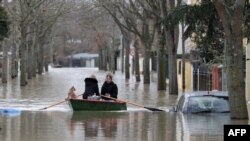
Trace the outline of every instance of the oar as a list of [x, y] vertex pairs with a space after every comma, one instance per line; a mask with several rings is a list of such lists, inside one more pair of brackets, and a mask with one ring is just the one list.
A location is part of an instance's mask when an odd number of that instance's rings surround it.
[[111, 97], [103, 95], [100, 96], [111, 99], [116, 101], [125, 102], [135, 106], [147, 109], [151, 111], [165, 111], [160, 109], [150, 107], [146, 107], [143, 105], [132, 102], [131, 101], [118, 99]]
[[[58, 105], [67, 101], [69, 100], [67, 99], [64, 100], [59, 102], [51, 105], [43, 108], [41, 109], [38, 110], [44, 110], [52, 107]], [[76, 96], [78, 97], [84, 95], [82, 94], [78, 95]]]

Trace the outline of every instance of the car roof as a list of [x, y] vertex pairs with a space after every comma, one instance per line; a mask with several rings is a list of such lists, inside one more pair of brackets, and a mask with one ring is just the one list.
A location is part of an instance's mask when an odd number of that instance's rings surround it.
[[215, 96], [228, 97], [228, 92], [226, 91], [194, 91], [192, 92], [187, 92], [183, 95], [186, 97], [199, 96], [203, 96], [208, 95]]

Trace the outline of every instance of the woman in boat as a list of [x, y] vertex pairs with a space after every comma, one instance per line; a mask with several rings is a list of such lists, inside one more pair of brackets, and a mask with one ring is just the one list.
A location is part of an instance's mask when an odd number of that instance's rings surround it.
[[[107, 96], [110, 97], [109, 96], [113, 98], [116, 98], [117, 100], [118, 90], [117, 86], [113, 81], [113, 75], [110, 73], [109, 72], [106, 76], [106, 80], [102, 86], [101, 91], [101, 95]], [[111, 100], [108, 98], [102, 97], [104, 100]]]
[[92, 74], [90, 77], [86, 78], [85, 78], [84, 82], [85, 80], [85, 91], [83, 95], [83, 99], [88, 99], [90, 97], [95, 95], [98, 96], [100, 95], [99, 92], [98, 82], [95, 76], [95, 75]]

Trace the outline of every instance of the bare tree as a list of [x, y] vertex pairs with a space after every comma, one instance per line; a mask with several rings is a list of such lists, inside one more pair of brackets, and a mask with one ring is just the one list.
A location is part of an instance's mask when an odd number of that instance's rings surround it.
[[125, 78], [128, 79], [130, 78], [130, 74], [129, 69], [130, 66], [129, 61], [129, 50], [131, 38], [131, 34], [129, 32], [126, 28], [128, 26], [124, 19], [121, 18], [121, 15], [117, 15], [118, 13], [116, 11], [117, 6], [121, 3], [117, 1], [101, 1], [97, 1], [100, 7], [103, 7], [111, 16], [115, 22], [118, 26], [121, 32], [123, 38], [122, 39], [122, 46], [125, 50]]
[[[33, 64], [33, 62], [38, 59], [31, 57], [36, 57], [35, 53], [39, 54], [38, 53], [36, 49], [37, 41], [41, 41], [45, 40], [40, 38], [43, 38], [47, 34], [49, 30], [55, 22], [58, 16], [62, 15], [62, 4], [64, 4], [60, 1], [38, 0], [27, 0], [25, 1], [19, 0], [13, 2], [9, 4], [9, 12], [15, 21], [14, 20], [15, 26], [19, 27], [18, 28], [20, 33], [20, 49], [19, 47], [20, 55], [20, 65], [21, 77], [20, 81], [21, 81], [20, 85], [24, 87], [27, 83], [27, 75], [32, 71], [30, 71], [32, 67], [30, 66], [38, 66]], [[44, 53], [40, 50], [41, 54], [43, 55], [42, 58], [44, 57]], [[38, 19], [39, 20], [43, 21], [38, 23]], [[31, 79], [30, 74], [29, 76]], [[48, 13], [50, 14], [45, 14]], [[42, 15], [43, 17], [40, 16]], [[37, 36], [32, 36], [35, 35]]]
[[[142, 8], [138, 2], [139, 1], [135, 1], [129, 0], [131, 1], [116, 1], [102, 2], [102, 6], [106, 9], [113, 18], [120, 28], [121, 32], [128, 37], [126, 32], [130, 32], [135, 34], [140, 38], [141, 42], [144, 47], [144, 53], [143, 51], [144, 59], [144, 66], [143, 70], [144, 78], [144, 83], [150, 83], [150, 75], [149, 64], [151, 47], [153, 42], [155, 31], [152, 25], [154, 25], [153, 24], [147, 12]], [[124, 75], [128, 75], [130, 74], [126, 74]], [[134, 51], [137, 52], [139, 51]]]
[[[53, 51], [56, 51], [58, 56], [65, 56], [73, 54], [78, 52], [82, 52], [99, 53], [99, 70], [108, 70], [113, 71], [115, 67], [115, 61], [112, 54], [116, 54], [113, 52], [117, 49], [114, 41], [117, 39], [117, 28], [113, 24], [113, 22], [110, 17], [106, 12], [101, 9], [97, 7], [90, 1], [81, 1], [74, 6], [69, 13], [62, 16], [53, 29], [54, 29], [55, 38], [55, 42], [56, 46], [63, 46], [63, 50], [58, 48]], [[67, 42], [75, 39], [82, 41], [77, 45], [72, 46], [72, 43]], [[103, 53], [111, 50], [108, 55]], [[63, 45], [59, 42], [64, 42]]]

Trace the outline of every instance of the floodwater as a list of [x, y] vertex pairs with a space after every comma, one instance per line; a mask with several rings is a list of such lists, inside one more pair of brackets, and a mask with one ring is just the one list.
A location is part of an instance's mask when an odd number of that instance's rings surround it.
[[[67, 91], [71, 86], [75, 86], [77, 94], [81, 94], [84, 90], [84, 78], [94, 74], [97, 76], [99, 87], [100, 88], [105, 79], [105, 72], [94, 68], [51, 68], [49, 72], [27, 81], [29, 85], [20, 88], [18, 79], [11, 80], [6, 84], [0, 84], [0, 141], [77, 141], [81, 140], [92, 141], [223, 141], [223, 125], [228, 124], [249, 124], [248, 120], [231, 120], [229, 114], [217, 114], [185, 115], [178, 113], [169, 112], [169, 109], [176, 104], [177, 96], [170, 96], [164, 91], [157, 91], [156, 74], [152, 74], [152, 83], [144, 86], [143, 82], [136, 83], [132, 74], [130, 81], [125, 80], [124, 75], [120, 72], [116, 72], [114, 79], [118, 86], [119, 92], [118, 98], [126, 99], [148, 107], [152, 107], [164, 110], [164, 112], [153, 112], [143, 108], [138, 107], [128, 104], [128, 110], [116, 112], [72, 112], [66, 102], [60, 104], [49, 108], [45, 110], [39, 110], [62, 101], [67, 97]], [[13, 110], [13, 113], [3, 113], [7, 109]]]

